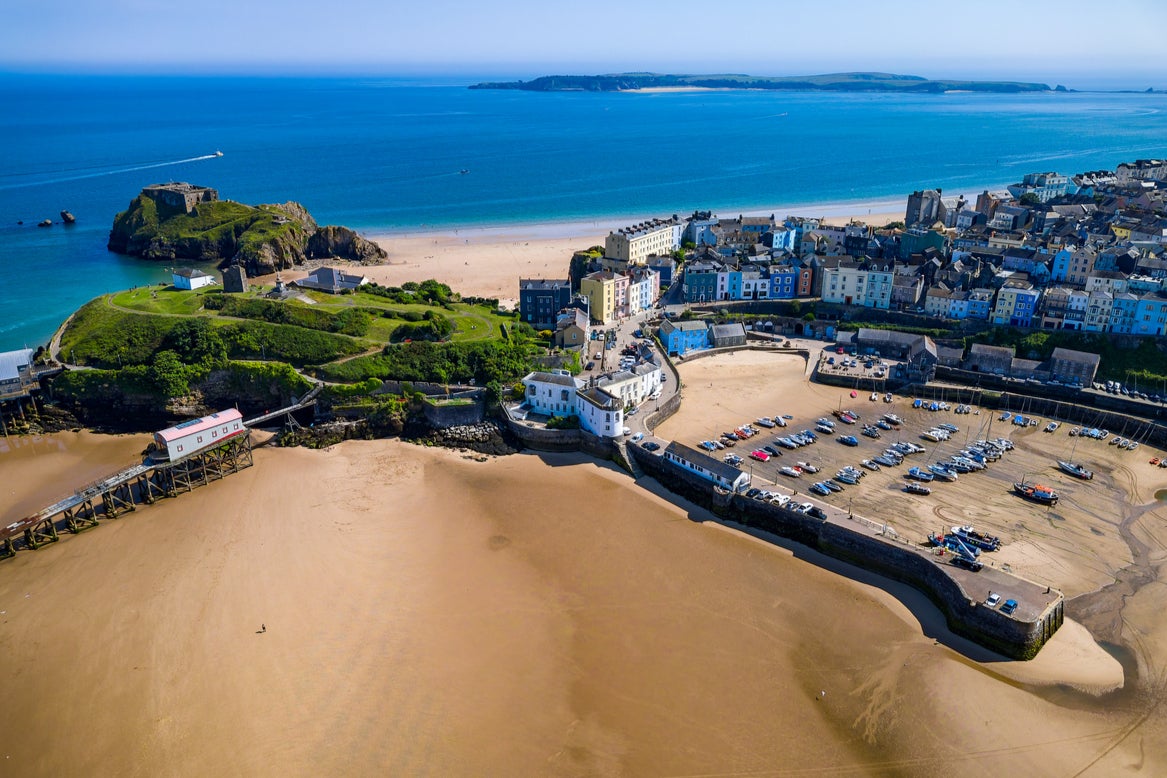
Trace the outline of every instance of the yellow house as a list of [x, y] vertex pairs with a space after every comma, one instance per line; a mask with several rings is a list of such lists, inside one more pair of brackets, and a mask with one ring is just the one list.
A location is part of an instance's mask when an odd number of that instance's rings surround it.
[[600, 271], [584, 277], [580, 282], [580, 293], [589, 298], [591, 318], [604, 324], [611, 323], [615, 318], [615, 300], [616, 296], [615, 287], [615, 274], [607, 271]]
[[1130, 227], [1112, 223], [1109, 228], [1119, 240], [1128, 240], [1130, 237], [1131, 231]]

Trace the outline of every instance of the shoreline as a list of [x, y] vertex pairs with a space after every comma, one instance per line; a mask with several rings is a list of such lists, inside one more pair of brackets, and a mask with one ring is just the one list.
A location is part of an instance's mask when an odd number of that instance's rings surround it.
[[[427, 225], [423, 223], [416, 227], [378, 226], [363, 227], [358, 230], [369, 239], [377, 241], [392, 239], [448, 235], [492, 237], [521, 236], [532, 238], [565, 238], [601, 234], [651, 218], [665, 218], [673, 214], [685, 219], [693, 212], [687, 209], [674, 209], [671, 214], [664, 209], [656, 211], [647, 210], [634, 213], [598, 214], [588, 218], [552, 218], [547, 220], [479, 223], [471, 222]], [[820, 218], [831, 223], [872, 219], [871, 226], [882, 227], [881, 217], [896, 215], [892, 221], [902, 220], [910, 191], [898, 196], [881, 196], [848, 200], [832, 200], [801, 203], [714, 205], [702, 208], [725, 218], [732, 218], [738, 215], [757, 216]], [[971, 203], [981, 191], [1003, 189], [1007, 184], [985, 184], [974, 190], [952, 192], [945, 196], [963, 196]]]

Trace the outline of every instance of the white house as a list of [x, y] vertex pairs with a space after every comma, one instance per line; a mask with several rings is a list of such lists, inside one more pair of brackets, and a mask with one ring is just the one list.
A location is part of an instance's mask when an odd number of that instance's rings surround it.
[[662, 387], [662, 372], [660, 366], [650, 362], [644, 362], [634, 366], [630, 370], [617, 372], [609, 376], [602, 377], [596, 381], [596, 386], [613, 397], [621, 400], [623, 406], [637, 406]]
[[155, 433], [154, 442], [159, 452], [165, 452], [168, 459], [174, 461], [219, 444], [233, 437], [247, 434], [248, 428], [243, 424], [242, 415], [237, 409], [228, 409], [197, 419], [191, 420]]
[[624, 403], [596, 386], [579, 390], [576, 394], [576, 404], [581, 428], [600, 437], [618, 437], [622, 435], [624, 424]]
[[664, 459], [680, 469], [687, 471], [732, 491], [743, 491], [749, 487], [751, 478], [748, 473], [696, 450], [674, 441], [667, 446], [664, 452]]
[[212, 285], [216, 282], [214, 276], [197, 269], [187, 268], [172, 271], [172, 280], [173, 284], [177, 289], [186, 290], [193, 290]]
[[582, 384], [566, 371], [543, 372], [537, 371], [529, 374], [522, 380], [525, 388], [524, 402], [530, 409], [538, 413], [550, 416], [568, 416], [577, 414], [575, 394]]

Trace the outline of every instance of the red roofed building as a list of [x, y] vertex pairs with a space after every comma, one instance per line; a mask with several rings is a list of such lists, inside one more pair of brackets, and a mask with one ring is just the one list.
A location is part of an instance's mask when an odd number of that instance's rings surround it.
[[243, 422], [241, 413], [236, 409], [228, 409], [197, 419], [191, 420], [155, 433], [154, 440], [160, 456], [163, 451], [169, 460], [174, 461], [221, 443], [230, 438], [247, 433], [247, 428]]

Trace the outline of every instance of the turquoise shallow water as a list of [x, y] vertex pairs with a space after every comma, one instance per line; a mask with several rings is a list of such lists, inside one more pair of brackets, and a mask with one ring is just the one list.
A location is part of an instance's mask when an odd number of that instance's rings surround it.
[[[43, 343], [68, 312], [100, 292], [169, 278], [159, 266], [111, 254], [103, 248], [111, 220], [145, 184], [181, 179], [216, 187], [224, 197], [247, 202], [300, 201], [323, 223], [341, 223], [372, 232], [688, 213], [698, 207], [726, 212], [783, 203], [902, 200], [912, 189], [934, 185], [956, 193], [1017, 180], [1028, 171], [1105, 169], [1132, 158], [1167, 155], [1167, 96], [1143, 94], [927, 95], [725, 92], [642, 94], [546, 94], [466, 90], [462, 84], [384, 79], [231, 79], [26, 76], [0, 75], [0, 312], [0, 350]], [[71, 209], [79, 224], [40, 230], [34, 224]]]

